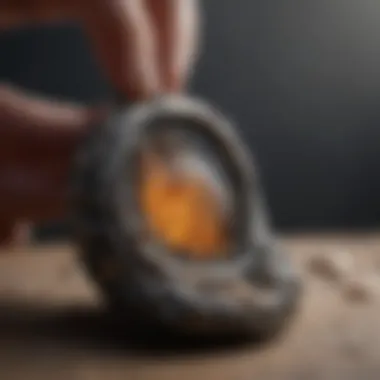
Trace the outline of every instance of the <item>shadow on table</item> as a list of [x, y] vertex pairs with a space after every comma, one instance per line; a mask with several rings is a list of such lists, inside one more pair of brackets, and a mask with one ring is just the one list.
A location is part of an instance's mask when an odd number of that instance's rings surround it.
[[2, 343], [16, 347], [28, 345], [47, 344], [52, 347], [60, 348], [69, 346], [71, 350], [98, 350], [110, 353], [117, 351], [135, 356], [143, 356], [166, 357], [184, 355], [189, 356], [211, 354], [234, 351], [249, 348], [258, 348], [260, 343], [253, 344], [242, 338], [213, 340], [182, 338], [171, 336], [164, 332], [140, 330], [135, 327], [128, 329], [125, 323], [116, 320], [114, 316], [98, 308], [89, 306], [85, 307], [70, 306], [49, 308], [45, 306], [23, 302], [8, 302], [0, 300], [0, 349]]

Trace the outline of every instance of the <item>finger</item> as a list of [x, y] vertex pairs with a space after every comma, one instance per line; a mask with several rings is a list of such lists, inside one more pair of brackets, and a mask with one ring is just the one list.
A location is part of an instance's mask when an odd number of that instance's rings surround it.
[[150, 13], [152, 17], [158, 38], [158, 46], [159, 66], [161, 82], [165, 91], [178, 91], [184, 87], [192, 70], [199, 52], [200, 30], [200, 21], [199, 0], [145, 0]]
[[93, 44], [103, 66], [117, 90], [133, 100], [149, 98], [159, 92], [159, 79], [157, 67], [156, 45], [154, 32], [149, 14], [143, 0], [110, 0], [106, 1], [100, 0], [94, 0], [91, 7], [82, 7], [80, 15], [90, 39]]
[[102, 118], [105, 110], [101, 108], [92, 108], [40, 98], [33, 94], [22, 91], [12, 86], [4, 84], [0, 86], [0, 131], [2, 136], [9, 135], [20, 137], [24, 135], [24, 139], [28, 139], [32, 138], [40, 140], [46, 138], [50, 139], [54, 136], [63, 142], [67, 138], [74, 137], [84, 132], [94, 123]]

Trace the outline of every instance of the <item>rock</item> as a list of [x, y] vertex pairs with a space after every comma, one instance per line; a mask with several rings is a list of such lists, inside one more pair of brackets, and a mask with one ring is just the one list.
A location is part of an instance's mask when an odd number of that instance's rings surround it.
[[348, 280], [345, 284], [343, 290], [343, 294], [346, 300], [352, 303], [366, 303], [374, 301], [378, 297], [380, 296], [380, 280], [377, 276], [370, 274], [366, 276], [356, 276]]
[[331, 251], [316, 254], [311, 258], [308, 264], [309, 269], [311, 273], [317, 276], [322, 279], [331, 281], [338, 282], [344, 281], [353, 272], [354, 266], [354, 261], [352, 256], [349, 252], [345, 251], [335, 250], [329, 250]]

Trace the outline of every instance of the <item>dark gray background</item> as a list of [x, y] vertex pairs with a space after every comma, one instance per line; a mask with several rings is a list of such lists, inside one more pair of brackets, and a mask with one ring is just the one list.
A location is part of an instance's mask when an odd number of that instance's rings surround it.
[[[202, 57], [193, 82], [193, 91], [210, 99], [236, 120], [257, 157], [269, 203], [277, 226], [283, 228], [375, 227], [380, 221], [380, 148], [380, 2], [376, 0], [204, 0], [205, 38]], [[0, 35], [0, 78], [49, 94], [80, 101], [89, 102], [108, 96], [108, 89], [78, 28], [69, 26], [12, 32]]]

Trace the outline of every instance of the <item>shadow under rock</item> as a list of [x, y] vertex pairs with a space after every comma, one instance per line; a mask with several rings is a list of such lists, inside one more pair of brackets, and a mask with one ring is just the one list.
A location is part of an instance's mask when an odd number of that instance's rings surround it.
[[189, 356], [222, 353], [248, 348], [257, 348], [261, 346], [260, 342], [253, 343], [241, 338], [199, 339], [189, 337], [185, 338], [171, 335], [164, 331], [140, 328], [135, 325], [130, 325], [105, 310], [92, 306], [82, 307], [76, 306], [52, 307], [24, 302], [10, 302], [0, 300], [0, 349], [2, 341], [9, 347], [10, 343], [16, 346], [35, 345], [39, 343], [47, 343], [52, 347], [70, 347], [70, 350], [96, 350], [113, 355], [117, 352], [133, 356], [167, 357], [180, 356]]

